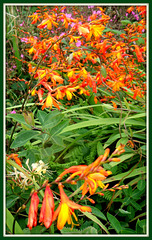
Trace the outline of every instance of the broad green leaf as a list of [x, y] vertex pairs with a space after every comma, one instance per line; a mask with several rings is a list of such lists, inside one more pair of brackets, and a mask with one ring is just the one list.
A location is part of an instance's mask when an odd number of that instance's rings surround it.
[[38, 135], [41, 134], [37, 131], [32, 130], [28, 130], [26, 131], [24, 130], [20, 132], [15, 139], [11, 145], [11, 148], [15, 148], [23, 146], [26, 142], [33, 138], [34, 138]]
[[116, 217], [112, 215], [108, 212], [107, 215], [107, 217], [111, 225], [115, 230], [117, 233], [120, 233], [122, 229], [120, 222], [118, 221]]
[[[12, 234], [13, 232], [13, 226], [14, 218], [10, 211], [6, 208], [6, 222], [7, 226], [9, 229]], [[18, 234], [23, 234], [23, 231], [17, 221], [15, 223], [15, 232], [13, 233]]]
[[69, 120], [63, 120], [63, 121], [58, 124], [58, 125], [54, 127], [49, 131], [52, 137], [54, 135], [60, 134], [61, 131], [66, 127], [67, 127], [67, 126], [69, 122]]
[[137, 168], [132, 171], [132, 170], [127, 171], [127, 172], [116, 175], [111, 177], [104, 180], [104, 183], [108, 183], [114, 181], [121, 180], [122, 178], [126, 179], [127, 178], [133, 177], [137, 175], [140, 175], [146, 173], [146, 167], [139, 167], [141, 168]]
[[[106, 221], [107, 221], [106, 217], [98, 208], [91, 206], [90, 206], [92, 210], [92, 213], [96, 216]], [[88, 206], [89, 206], [89, 205], [88, 204]]]
[[109, 232], [105, 225], [103, 225], [99, 219], [92, 214], [88, 212], [83, 212], [81, 211], [83, 214], [94, 222], [98, 224], [108, 235], [109, 233]]
[[53, 143], [62, 147], [63, 146], [64, 148], [64, 145], [62, 137], [61, 137], [57, 135], [58, 136], [52, 136], [51, 139], [53, 142]]
[[48, 113], [44, 120], [42, 125], [44, 129], [52, 128], [56, 126], [56, 125], [60, 123], [64, 116], [65, 115], [63, 115], [58, 111], [52, 111], [54, 112], [50, 112], [49, 115]]
[[38, 110], [37, 116], [41, 124], [43, 124], [44, 121], [47, 115], [47, 113], [41, 110]]
[[25, 125], [27, 127], [31, 129], [31, 126], [28, 124], [26, 122], [23, 115], [21, 114], [9, 114], [8, 113], [7, 118], [11, 118], [20, 123]]

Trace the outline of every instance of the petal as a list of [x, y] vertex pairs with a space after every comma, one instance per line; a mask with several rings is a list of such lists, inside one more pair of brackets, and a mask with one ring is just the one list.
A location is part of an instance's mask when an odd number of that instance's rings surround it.
[[70, 214], [68, 205], [66, 203], [62, 203], [64, 204], [61, 204], [61, 208], [58, 216], [57, 225], [57, 227], [60, 231], [64, 226], [67, 221], [68, 221], [69, 215]]
[[107, 178], [102, 174], [100, 173], [92, 173], [91, 175], [90, 173], [88, 177], [95, 180], [103, 180]]

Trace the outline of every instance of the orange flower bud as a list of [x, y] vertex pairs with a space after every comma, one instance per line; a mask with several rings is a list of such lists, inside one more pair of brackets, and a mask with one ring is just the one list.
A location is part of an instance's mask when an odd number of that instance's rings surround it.
[[111, 162], [119, 162], [120, 160], [120, 158], [112, 158], [108, 160]]
[[38, 209], [39, 199], [37, 195], [37, 192], [34, 192], [31, 198], [31, 202], [29, 210], [28, 221], [27, 227], [28, 226], [31, 231], [32, 227], [37, 225], [37, 215]]

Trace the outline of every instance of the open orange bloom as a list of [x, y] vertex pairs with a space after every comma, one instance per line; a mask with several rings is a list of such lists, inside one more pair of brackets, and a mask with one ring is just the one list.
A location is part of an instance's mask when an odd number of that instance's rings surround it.
[[29, 227], [30, 231], [34, 225], [34, 228], [37, 224], [37, 215], [38, 209], [39, 199], [37, 195], [37, 192], [34, 192], [31, 198], [31, 202], [29, 210], [28, 220], [28, 224], [26, 225]]
[[75, 209], [78, 209], [85, 212], [85, 211], [90, 212], [91, 212], [91, 208], [86, 206], [82, 206], [70, 200], [69, 199], [67, 195], [65, 193], [63, 189], [63, 186], [60, 182], [58, 186], [59, 187], [60, 193], [60, 199], [61, 199], [60, 203], [58, 207], [54, 213], [53, 217], [53, 221], [55, 221], [58, 215], [57, 226], [57, 227], [60, 231], [63, 228], [66, 223], [71, 224], [73, 228], [73, 224], [74, 225], [72, 218], [72, 214], [75, 219], [77, 222], [77, 218], [74, 212]]
[[41, 210], [40, 213], [40, 218], [39, 222], [45, 223], [44, 224], [47, 229], [48, 228], [51, 226], [53, 217], [54, 209], [54, 202], [53, 195], [49, 186], [46, 186], [44, 197], [42, 204]]

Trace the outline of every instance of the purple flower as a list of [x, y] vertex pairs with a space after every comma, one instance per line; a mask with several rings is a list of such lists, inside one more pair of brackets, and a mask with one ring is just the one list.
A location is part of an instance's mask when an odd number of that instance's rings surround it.
[[128, 15], [128, 13], [126, 13], [126, 18]]
[[73, 27], [75, 26], [75, 23], [72, 23], [70, 24], [72, 28]]
[[81, 41], [79, 39], [76, 43], [76, 46], [79, 47], [81, 46]]
[[19, 56], [22, 58], [24, 58], [24, 55], [22, 54]]
[[116, 17], [116, 15], [114, 15], [113, 19], [117, 18]]
[[24, 21], [19, 25], [22, 26], [23, 26], [25, 22]]
[[13, 68], [14, 69], [17, 67], [14, 65]]
[[28, 42], [28, 38], [21, 38], [21, 42], [23, 42], [27, 43]]
[[10, 112], [12, 113], [10, 114], [16, 114], [16, 111], [14, 110]]
[[92, 5], [90, 6], [87, 7], [89, 8], [94, 8], [94, 6]]
[[66, 14], [68, 13], [65, 14], [67, 18], [71, 18], [72, 14]]
[[132, 13], [131, 11], [132, 15], [135, 15], [135, 12], [132, 11]]
[[59, 37], [63, 37], [61, 36], [65, 35], [65, 32], [62, 32]]
[[101, 14], [101, 11], [99, 9], [96, 13], [97, 15]]
[[137, 14], [133, 16], [135, 17], [137, 21], [139, 20], [139, 16]]

